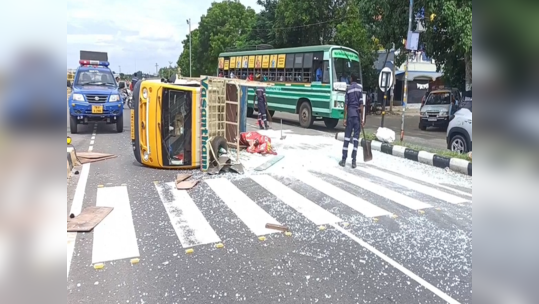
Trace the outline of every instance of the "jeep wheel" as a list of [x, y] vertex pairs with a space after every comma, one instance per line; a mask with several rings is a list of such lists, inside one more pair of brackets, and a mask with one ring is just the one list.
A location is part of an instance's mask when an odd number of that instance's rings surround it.
[[77, 126], [77, 119], [75, 117], [71, 116], [70, 117], [70, 130], [71, 134], [76, 134], [78, 133]]
[[123, 116], [119, 116], [118, 118], [117, 116], [116, 126], [116, 130], [118, 133], [122, 133], [123, 131]]

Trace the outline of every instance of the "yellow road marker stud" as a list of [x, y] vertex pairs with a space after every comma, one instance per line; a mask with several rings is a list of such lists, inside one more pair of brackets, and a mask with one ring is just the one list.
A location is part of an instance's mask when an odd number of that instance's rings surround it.
[[343, 225], [345, 228], [350, 226], [350, 224], [346, 222], [344, 223], [343, 224]]
[[101, 185], [98, 185], [98, 188], [103, 188], [105, 186]]
[[186, 254], [190, 254], [194, 253], [194, 249], [190, 248], [192, 249], [187, 249], [186, 252]]
[[121, 186], [127, 186], [127, 184], [123, 183], [125, 184], [121, 184]]
[[422, 210], [418, 210], [418, 211], [420, 214], [424, 214], [426, 212]]
[[97, 263], [99, 264], [95, 264], [93, 265], [94, 269], [99, 270], [104, 268], [104, 263]]
[[441, 211], [441, 208], [436, 208], [437, 211]]
[[286, 233], [285, 231], [285, 236], [289, 236], [288, 237], [292, 236], [292, 232], [288, 231]]
[[139, 258], [134, 258], [130, 260], [130, 262], [132, 265], [137, 264], [141, 261], [140, 260]]
[[398, 218], [398, 216], [394, 214], [390, 217], [394, 219]]
[[220, 243], [219, 243], [214, 246], [217, 248], [224, 248], [224, 244]]
[[320, 225], [319, 230], [322, 231], [326, 230], [326, 227], [325, 226], [321, 226]]
[[373, 221], [376, 222], [380, 219], [377, 218], [373, 218]]
[[258, 238], [260, 241], [266, 241], [266, 237], [262, 236]]

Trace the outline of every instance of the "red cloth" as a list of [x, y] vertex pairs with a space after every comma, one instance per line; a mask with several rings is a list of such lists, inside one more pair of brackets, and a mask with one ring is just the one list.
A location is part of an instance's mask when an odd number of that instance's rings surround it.
[[262, 135], [257, 132], [245, 132], [240, 134], [240, 144], [248, 146], [247, 151], [250, 153], [269, 154], [276, 155], [277, 153], [272, 150], [271, 141], [269, 137]]

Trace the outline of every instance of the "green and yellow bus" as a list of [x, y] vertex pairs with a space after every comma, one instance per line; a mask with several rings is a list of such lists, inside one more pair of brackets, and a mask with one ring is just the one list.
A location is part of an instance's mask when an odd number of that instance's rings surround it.
[[[300, 126], [310, 129], [315, 121], [323, 120], [327, 128], [335, 128], [344, 114], [344, 103], [345, 93], [352, 74], [359, 76], [359, 80], [362, 84], [362, 75], [358, 52], [347, 47], [331, 45], [320, 45], [304, 47], [231, 52], [220, 53], [218, 60], [218, 75], [234, 78], [247, 79], [251, 77], [255, 80], [270, 82], [275, 85], [266, 88], [267, 99], [269, 114], [273, 115], [276, 111], [298, 114]], [[256, 110], [255, 97], [255, 89], [249, 89], [248, 116], [252, 116]]]

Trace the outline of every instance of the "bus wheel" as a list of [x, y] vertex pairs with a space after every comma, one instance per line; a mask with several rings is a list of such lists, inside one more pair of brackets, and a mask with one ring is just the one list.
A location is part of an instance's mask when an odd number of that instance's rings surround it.
[[254, 109], [253, 108], [249, 108], [248, 106], [247, 111], [247, 117], [253, 117], [254, 113]]
[[228, 146], [227, 141], [224, 137], [218, 136], [214, 138], [213, 139], [211, 143], [211, 144], [213, 152], [212, 153], [211, 162], [215, 161], [219, 159], [219, 152], [222, 148], [223, 149], [228, 153]]
[[301, 105], [299, 111], [299, 119], [300, 125], [304, 128], [311, 128], [314, 122], [314, 120], [312, 114], [312, 109], [310, 103], [306, 101], [304, 101]]
[[326, 127], [330, 129], [334, 129], [338, 124], [339, 120], [338, 119], [330, 118], [323, 118], [324, 122]]

